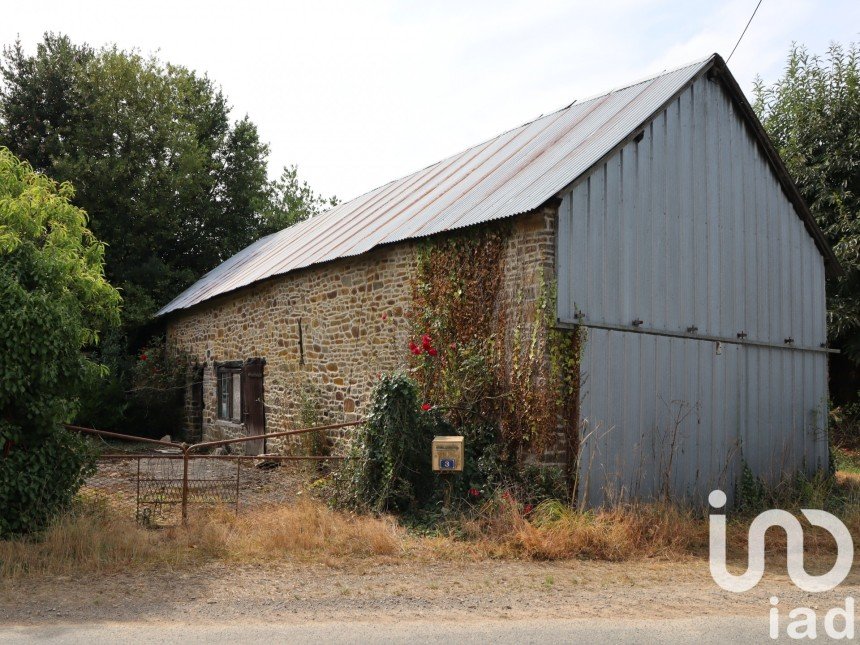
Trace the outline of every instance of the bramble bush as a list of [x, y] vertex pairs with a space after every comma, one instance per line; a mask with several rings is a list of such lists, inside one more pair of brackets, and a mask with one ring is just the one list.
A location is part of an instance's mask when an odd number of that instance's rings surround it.
[[185, 386], [189, 379], [189, 367], [191, 363], [189, 357], [168, 347], [163, 337], [157, 336], [152, 339], [141, 349], [130, 371], [132, 388], [126, 392], [126, 403], [127, 407], [123, 429], [131, 435], [158, 437], [168, 434], [174, 437], [181, 437], [185, 427], [184, 405]]
[[[523, 507], [530, 507], [550, 498], [567, 502], [569, 498], [563, 470], [538, 466], [521, 466], [509, 457], [503, 457], [498, 428], [489, 421], [467, 423], [454, 427], [445, 419], [445, 409], [423, 403], [418, 383], [405, 374], [383, 375], [374, 389], [366, 422], [357, 430], [346, 463], [335, 476], [334, 504], [359, 511], [399, 513], [413, 526], [434, 526], [451, 511], [468, 512], [500, 496]], [[434, 435], [463, 434], [465, 441], [465, 460], [463, 473], [440, 476], [432, 471], [431, 446]], [[449, 490], [451, 507], [443, 510], [443, 503]]]

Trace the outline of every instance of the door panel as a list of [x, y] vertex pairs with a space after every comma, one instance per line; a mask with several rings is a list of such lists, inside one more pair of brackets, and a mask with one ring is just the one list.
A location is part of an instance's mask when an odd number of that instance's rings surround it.
[[[242, 379], [242, 388], [243, 418], [246, 436], [262, 435], [266, 433], [265, 420], [264, 387], [263, 383], [265, 359], [256, 358], [247, 360], [243, 368]], [[257, 455], [265, 452], [265, 439], [253, 440], [245, 443], [245, 454], [252, 455]]]

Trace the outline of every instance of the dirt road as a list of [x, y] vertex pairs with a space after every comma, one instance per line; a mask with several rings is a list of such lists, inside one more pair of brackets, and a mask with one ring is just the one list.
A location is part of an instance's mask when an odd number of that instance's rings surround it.
[[[84, 634], [88, 642], [109, 642], [95, 637], [132, 629], [136, 641], [159, 633], [162, 642], [195, 640], [194, 633], [228, 643], [239, 630], [281, 630], [284, 637], [355, 643], [357, 636], [377, 634], [382, 642], [399, 642], [407, 624], [431, 640], [436, 630], [485, 634], [489, 640], [520, 640], [535, 625], [546, 625], [544, 643], [597, 631], [606, 636], [616, 632], [618, 642], [671, 638], [700, 642], [716, 636], [743, 635], [753, 628], [756, 637], [736, 642], [765, 641], [770, 596], [778, 595], [784, 616], [796, 606], [810, 607], [821, 613], [860, 593], [860, 575], [855, 571], [836, 591], [811, 595], [794, 588], [786, 576], [769, 574], [756, 589], [743, 595], [724, 592], [711, 581], [706, 561], [694, 558], [681, 563], [653, 561], [618, 563], [575, 561], [559, 563], [513, 562], [509, 561], [389, 563], [382, 561], [358, 561], [344, 567], [281, 562], [273, 566], [212, 564], [193, 570], [119, 574], [81, 579], [30, 580], [4, 584], [0, 590], [0, 642], [28, 641], [32, 636], [56, 637], [61, 642], [76, 642]], [[325, 625], [342, 626], [327, 636]], [[732, 627], [728, 632], [718, 627], [724, 623]]]

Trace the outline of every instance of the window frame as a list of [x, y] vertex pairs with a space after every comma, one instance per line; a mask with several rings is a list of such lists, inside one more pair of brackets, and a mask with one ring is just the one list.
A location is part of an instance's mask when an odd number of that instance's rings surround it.
[[[238, 424], [242, 423], [243, 394], [242, 390], [243, 372], [243, 361], [231, 361], [222, 363], [216, 363], [215, 367], [216, 385], [216, 417], [218, 421]], [[238, 395], [239, 407], [238, 411], [234, 409], [235, 393], [234, 387], [236, 374], [240, 375], [239, 382], [239, 391]], [[226, 406], [226, 415], [222, 414]], [[225, 392], [226, 383], [226, 401], [224, 400]], [[222, 403], [227, 405], [222, 407]]]

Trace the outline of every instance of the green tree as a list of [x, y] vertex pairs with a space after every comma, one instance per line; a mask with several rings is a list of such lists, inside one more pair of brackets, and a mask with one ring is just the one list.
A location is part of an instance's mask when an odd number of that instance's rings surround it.
[[94, 234], [106, 244], [107, 277], [125, 293], [124, 324], [128, 332], [147, 324], [156, 310], [201, 275], [257, 238], [262, 230], [269, 206], [269, 185], [266, 174], [268, 147], [260, 141], [255, 125], [247, 118], [231, 124], [228, 100], [210, 79], [179, 66], [113, 47], [98, 50], [72, 43], [67, 37], [47, 34], [31, 56], [19, 44], [5, 49], [0, 71], [0, 143], [57, 181], [72, 181], [77, 188], [75, 203], [87, 211]]
[[[260, 237], [311, 215], [334, 202], [315, 194], [292, 166], [274, 183], [267, 179], [268, 148], [248, 116], [233, 122], [226, 97], [210, 79], [185, 68], [115, 47], [93, 48], [49, 32], [30, 55], [18, 43], [4, 49], [0, 65], [0, 144], [57, 182], [71, 182], [77, 189], [72, 202], [86, 211], [93, 234], [105, 243], [105, 275], [123, 294], [122, 324], [107, 330], [98, 357], [111, 368], [110, 376], [90, 376], [79, 422], [101, 427], [139, 431], [141, 405], [153, 406], [133, 394], [133, 369], [138, 351], [158, 329], [151, 316], [197, 278]], [[176, 434], [179, 428], [148, 427], [149, 432]]]
[[829, 336], [831, 344], [843, 351], [845, 359], [837, 360], [834, 366], [842, 378], [833, 379], [837, 390], [849, 395], [857, 392], [857, 371], [860, 364], [860, 47], [853, 43], [846, 48], [834, 43], [823, 58], [810, 54], [803, 46], [795, 46], [790, 50], [784, 75], [772, 85], [766, 86], [758, 79], [754, 88], [755, 109], [844, 269], [844, 275], [828, 281]]
[[270, 194], [270, 203], [263, 227], [263, 232], [267, 234], [281, 230], [301, 221], [314, 216], [338, 204], [338, 200], [336, 196], [326, 197], [315, 192], [307, 182], [298, 178], [298, 166], [292, 165], [284, 168], [279, 178], [271, 183]]
[[60, 426], [74, 415], [80, 390], [89, 375], [102, 369], [84, 352], [98, 343], [100, 331], [118, 322], [120, 296], [104, 277], [104, 247], [86, 227], [86, 214], [71, 203], [74, 192], [69, 184], [57, 184], [16, 159], [8, 149], [0, 148], [0, 312], [0, 438], [0, 535], [39, 529], [62, 504], [67, 503], [79, 484], [87, 460], [81, 446]]

